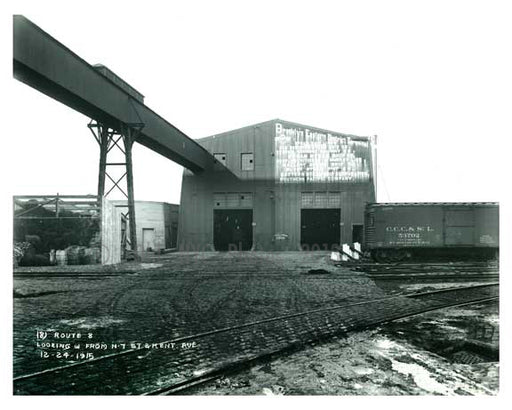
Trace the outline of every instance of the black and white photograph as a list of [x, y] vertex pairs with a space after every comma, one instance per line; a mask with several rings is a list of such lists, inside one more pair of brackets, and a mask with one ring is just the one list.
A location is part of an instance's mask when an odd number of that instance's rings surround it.
[[510, 3], [505, 1], [167, 1], [90, 1], [9, 1], [2, 7], [4, 116], [2, 206], [3, 319], [6, 330], [2, 336], [3, 391], [13, 407], [27, 396], [69, 396], [71, 406], [76, 396], [160, 396], [157, 405], [176, 406], [173, 396], [203, 397], [268, 396], [268, 405], [308, 395], [307, 405], [360, 405], [358, 400], [406, 397], [449, 400], [431, 405], [457, 406], [466, 395], [484, 401], [480, 404], [501, 407], [507, 394], [508, 309], [503, 298], [509, 288], [510, 162], [512, 72]]

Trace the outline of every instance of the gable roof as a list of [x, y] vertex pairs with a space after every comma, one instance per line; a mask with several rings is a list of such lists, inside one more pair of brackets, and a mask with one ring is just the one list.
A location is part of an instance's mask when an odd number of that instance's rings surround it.
[[231, 133], [238, 132], [256, 127], [258, 127], [272, 123], [281, 123], [289, 125], [293, 127], [300, 128], [306, 128], [312, 130], [336, 135], [345, 137], [349, 137], [352, 139], [367, 140], [371, 137], [365, 136], [359, 136], [325, 129], [293, 122], [277, 118], [270, 120], [250, 125], [215, 134], [201, 138], [195, 140], [199, 142], [205, 141], [211, 138], [218, 138]]

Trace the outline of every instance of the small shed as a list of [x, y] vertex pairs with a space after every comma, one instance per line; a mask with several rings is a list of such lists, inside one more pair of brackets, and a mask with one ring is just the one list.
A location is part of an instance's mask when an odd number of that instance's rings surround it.
[[[135, 201], [135, 211], [137, 231], [137, 252], [155, 251], [163, 249], [177, 248], [178, 223], [179, 209], [178, 205], [164, 202], [146, 201]], [[118, 206], [126, 206], [127, 201], [110, 201]]]

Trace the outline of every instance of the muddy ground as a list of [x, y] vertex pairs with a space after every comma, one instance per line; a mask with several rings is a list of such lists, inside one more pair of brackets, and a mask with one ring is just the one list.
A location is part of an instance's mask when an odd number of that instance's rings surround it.
[[[96, 266], [32, 268], [17, 268], [14, 282], [14, 362], [25, 372], [24, 362], [30, 364], [34, 361], [21, 354], [33, 341], [33, 326], [79, 318], [83, 309], [92, 318], [112, 317], [115, 322], [109, 322], [119, 336], [135, 337], [133, 329], [137, 329], [137, 336], [157, 338], [159, 329], [166, 331], [171, 327], [177, 336], [201, 331], [198, 325], [219, 328], [237, 320], [239, 314], [244, 321], [291, 312], [373, 298], [387, 294], [416, 292], [478, 283], [436, 281], [424, 282], [374, 281], [363, 274], [333, 267], [326, 254], [271, 254], [259, 253], [247, 261], [248, 255], [178, 254], [149, 258], [142, 263], [131, 263], [108, 267]], [[248, 370], [216, 380], [186, 393], [199, 395], [497, 395], [499, 386], [499, 311], [497, 302], [434, 311], [314, 345], [309, 345], [298, 351], [255, 366]], [[51, 277], [52, 272], [79, 272], [98, 276]], [[306, 275], [310, 268], [329, 270], [330, 275]], [[206, 321], [204, 310], [209, 311], [209, 304], [216, 307], [215, 315]], [[177, 312], [186, 318], [180, 328], [175, 322]], [[31, 273], [49, 273], [48, 277], [31, 277]], [[188, 308], [192, 304], [201, 308], [197, 312]], [[216, 300], [225, 293], [227, 295], [221, 304]], [[204, 272], [204, 260], [208, 260], [208, 272]]]
[[[436, 311], [391, 323], [378, 328], [350, 334], [329, 342], [307, 347], [303, 350], [254, 367], [249, 370], [223, 378], [190, 392], [196, 395], [414, 395], [497, 395], [499, 388], [499, 315], [497, 302], [458, 308], [452, 308]], [[422, 290], [421, 284], [414, 287]]]

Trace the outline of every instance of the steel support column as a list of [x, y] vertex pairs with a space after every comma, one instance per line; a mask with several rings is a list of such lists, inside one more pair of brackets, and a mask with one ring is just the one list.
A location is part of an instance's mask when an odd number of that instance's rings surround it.
[[[129, 250], [134, 259], [138, 259], [137, 246], [135, 206], [133, 182], [132, 147], [144, 125], [140, 123], [128, 124], [120, 124], [120, 132], [115, 130], [95, 121], [91, 121], [88, 126], [98, 143], [100, 148], [100, 153], [98, 183], [98, 206], [101, 208], [103, 197], [107, 197], [116, 187], [127, 199], [127, 212], [122, 214], [128, 220], [129, 232], [129, 240], [124, 236], [120, 245], [124, 250], [123, 254], [126, 254], [128, 244]], [[125, 158], [125, 162], [108, 162], [108, 154], [114, 148], [120, 150]], [[108, 166], [124, 166], [125, 170], [124, 174], [116, 180], [107, 172]], [[107, 177], [112, 184], [111, 188], [105, 193]], [[121, 181], [126, 178], [126, 190], [120, 186]], [[119, 144], [122, 138], [123, 144]]]
[[99, 205], [101, 208], [101, 202], [105, 192], [106, 163], [109, 143], [109, 136], [106, 129], [102, 126], [98, 125], [97, 129], [98, 137], [98, 142], [100, 146], [100, 159], [99, 164], [98, 187], [98, 192], [97, 190]]
[[134, 256], [137, 260], [137, 244], [136, 225], [135, 208], [133, 184], [132, 152], [132, 148], [136, 137], [137, 132], [130, 127], [126, 126], [123, 126], [123, 136], [125, 151], [127, 189], [129, 222], [130, 240], [132, 251], [134, 252]]

